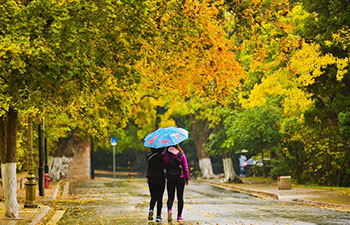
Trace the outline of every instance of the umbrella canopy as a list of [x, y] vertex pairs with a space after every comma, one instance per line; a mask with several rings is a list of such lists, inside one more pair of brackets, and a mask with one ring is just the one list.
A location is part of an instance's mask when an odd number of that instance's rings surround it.
[[188, 131], [182, 128], [178, 128], [170, 126], [172, 127], [162, 128], [161, 128], [153, 132], [148, 134], [144, 139], [144, 145], [145, 147], [156, 148], [161, 148], [171, 146], [173, 146], [180, 143], [188, 138]]

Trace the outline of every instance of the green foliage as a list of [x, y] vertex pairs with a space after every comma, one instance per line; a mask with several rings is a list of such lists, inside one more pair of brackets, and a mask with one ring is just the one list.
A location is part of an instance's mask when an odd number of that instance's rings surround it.
[[349, 5], [347, 1], [335, 0], [331, 1], [325, 0], [318, 1], [308, 0], [302, 0], [306, 10], [311, 11], [314, 15], [314, 17], [309, 19], [306, 25], [308, 29], [306, 36], [318, 42], [323, 42], [330, 39], [332, 35], [345, 25], [350, 25], [350, 14]]
[[350, 112], [345, 112], [347, 113], [339, 113], [338, 117], [339, 123], [340, 134], [341, 134], [344, 139], [348, 142], [349, 142], [350, 138]]
[[288, 167], [288, 173], [299, 183], [304, 183], [309, 182], [322, 185], [331, 185], [348, 186], [349, 171], [347, 167], [343, 166], [349, 163], [347, 147], [342, 143], [340, 143], [341, 137], [338, 130], [335, 130], [331, 128], [326, 129], [314, 128], [303, 123], [296, 118], [291, 118], [284, 121], [282, 125], [283, 141], [281, 150], [277, 152], [279, 156], [274, 170], [271, 172], [277, 176], [279, 171], [284, 171]]
[[294, 168], [291, 164], [286, 163], [286, 160], [282, 159], [277, 159], [273, 162], [272, 163], [273, 165], [269, 174], [270, 174], [270, 177], [275, 180], [279, 177], [277, 176], [289, 175], [294, 179], [299, 180], [296, 182], [301, 183], [303, 182], [303, 179], [297, 179], [300, 178], [299, 173], [295, 172], [295, 173], [292, 172]]
[[[263, 167], [261, 166], [253, 165], [249, 170], [249, 174], [253, 176], [263, 177], [264, 173], [263, 171]], [[270, 160], [266, 160], [268, 161], [265, 161], [265, 166], [266, 174], [270, 174], [269, 175], [272, 179], [276, 179], [276, 175], [271, 171], [275, 168]], [[278, 174], [283, 174], [280, 170]]]
[[274, 146], [278, 145], [280, 139], [279, 126], [280, 121], [281, 117], [277, 107], [270, 105], [265, 105], [260, 107], [250, 108], [245, 110], [241, 112], [237, 112], [234, 114], [226, 118], [224, 123], [227, 128], [226, 132], [227, 138], [223, 145], [229, 149], [249, 149], [258, 154], [262, 149], [270, 149]]
[[[349, 170], [342, 165], [348, 164], [348, 124], [349, 98], [350, 94], [349, 89], [350, 80], [348, 70], [349, 66], [344, 64], [345, 71], [339, 75], [339, 66], [333, 65], [323, 66], [321, 76], [315, 78], [315, 82], [305, 85], [305, 89], [312, 96], [313, 104], [305, 111], [304, 116], [305, 120], [294, 123], [294, 127], [289, 121], [284, 128], [285, 134], [284, 147], [281, 153], [287, 164], [290, 165], [291, 172], [298, 171], [295, 175], [299, 182], [311, 182], [319, 184], [337, 185], [348, 186], [348, 182]], [[322, 46], [321, 50], [323, 55], [331, 54], [341, 60], [348, 61], [349, 51], [348, 33], [349, 15], [348, 4], [342, 1], [317, 1], [302, 0], [304, 8], [310, 12], [310, 19], [305, 21], [305, 27], [304, 31], [305, 37], [308, 41], [318, 43]]]
[[[49, 145], [72, 132], [83, 135], [89, 133], [100, 139], [107, 135], [108, 131], [125, 126], [128, 120], [134, 100], [136, 85], [140, 78], [132, 66], [140, 57], [139, 53], [143, 36], [142, 30], [147, 28], [149, 20], [149, 1], [118, 1], [100, 0], [92, 2], [76, 1], [50, 1], [41, 0], [28, 2], [8, 1], [2, 2], [0, 8], [0, 117], [4, 114], [9, 107], [14, 107], [20, 114], [20, 123], [25, 124], [27, 116], [37, 117], [35, 123], [39, 123], [42, 117], [46, 117], [47, 133], [49, 140]], [[25, 145], [19, 143], [19, 160], [23, 159]], [[20, 135], [18, 139], [20, 143], [25, 143], [25, 135]], [[25, 128], [22, 124], [19, 128]]]
[[[209, 1], [153, 1], [99, 0], [91, 2], [74, 0], [70, 1], [19, 1], [7, 0], [0, 4], [0, 117], [5, 117], [10, 106], [19, 112], [17, 152], [20, 170], [24, 168], [26, 137], [26, 117], [33, 116], [37, 124], [45, 116], [50, 149], [59, 138], [73, 133], [84, 136], [88, 133], [99, 139], [99, 147], [110, 154], [109, 136], [118, 136], [118, 154], [125, 150], [125, 159], [141, 160], [145, 152], [142, 143], [143, 137], [158, 126], [179, 125], [191, 130], [192, 120], [187, 116], [196, 114], [196, 120], [209, 121], [211, 134], [207, 150], [216, 157], [226, 151], [233, 152], [248, 148], [249, 154], [268, 153], [277, 153], [277, 157], [271, 160], [271, 175], [289, 174], [300, 183], [304, 182], [349, 186], [350, 174], [349, 164], [350, 110], [350, 70], [349, 66], [350, 46], [350, 7], [347, 1], [315, 1], [307, 0], [297, 1], [277, 0], [251, 1], [247, 0], [215, 2]], [[188, 158], [197, 159], [192, 139], [183, 144], [189, 151]], [[159, 108], [165, 109], [163, 113], [157, 112]]]
[[212, 133], [211, 133], [209, 137], [209, 141], [206, 147], [207, 152], [211, 155], [221, 155], [225, 152], [225, 148], [223, 144], [226, 139], [226, 134], [225, 129], [221, 129], [223, 128], [222, 126], [218, 126], [216, 130]]
[[[279, 110], [281, 129], [277, 126], [275, 130], [281, 132], [275, 142], [277, 158], [272, 161], [273, 165], [272, 175], [276, 176], [280, 173], [287, 173], [293, 176], [299, 182], [310, 182], [328, 184], [347, 185], [348, 170], [342, 166], [348, 163], [348, 150], [349, 146], [347, 130], [347, 112], [349, 112], [349, 37], [349, 16], [348, 3], [341, 1], [284, 1], [226, 1], [232, 19], [230, 24], [230, 36], [241, 46], [236, 52], [247, 74], [247, 78], [243, 84], [243, 88], [239, 96], [243, 109], [232, 116], [229, 123], [225, 120], [228, 127], [226, 145], [238, 148], [242, 146], [254, 149], [252, 143], [258, 143], [263, 147], [262, 141], [251, 137], [267, 135], [273, 140], [274, 135], [270, 128], [274, 125], [265, 125], [263, 120], [255, 120], [256, 126], [243, 121], [254, 121], [255, 116], [249, 117], [243, 113], [254, 115], [253, 109], [268, 105], [267, 99], [271, 96], [279, 98], [279, 102], [275, 105]], [[266, 134], [259, 134], [260, 130], [266, 130]], [[303, 59], [300, 55], [310, 55]], [[300, 45], [305, 39], [307, 44]], [[311, 78], [308, 83], [305, 78]]]

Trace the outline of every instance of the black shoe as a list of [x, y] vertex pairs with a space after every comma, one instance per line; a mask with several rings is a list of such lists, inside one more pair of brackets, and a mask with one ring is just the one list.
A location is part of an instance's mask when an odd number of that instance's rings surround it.
[[156, 220], [157, 223], [162, 222], [162, 219], [159, 215], [158, 217], [157, 215]]
[[150, 220], [153, 220], [153, 210], [149, 210], [148, 219], [148, 220], [152, 221]]

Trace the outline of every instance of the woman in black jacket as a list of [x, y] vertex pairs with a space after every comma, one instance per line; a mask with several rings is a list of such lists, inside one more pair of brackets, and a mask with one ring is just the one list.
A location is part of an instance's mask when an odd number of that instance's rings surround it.
[[165, 177], [163, 165], [163, 149], [156, 149], [152, 148], [151, 153], [147, 155], [147, 176], [149, 189], [151, 196], [150, 205], [149, 209], [148, 220], [153, 220], [154, 208], [157, 202], [157, 213], [156, 222], [162, 222], [161, 214], [163, 197], [165, 186]]

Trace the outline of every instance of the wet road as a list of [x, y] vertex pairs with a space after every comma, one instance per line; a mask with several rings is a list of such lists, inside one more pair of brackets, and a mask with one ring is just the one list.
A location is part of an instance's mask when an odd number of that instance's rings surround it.
[[[185, 220], [184, 224], [261, 224], [307, 224], [339, 224], [343, 225], [350, 224], [350, 213], [346, 213], [328, 209], [312, 207], [296, 202], [288, 202], [277, 200], [257, 198], [253, 196], [211, 186], [207, 184], [192, 182], [185, 189], [185, 203], [183, 216]], [[57, 224], [148, 224], [146, 217], [148, 212], [149, 198], [148, 186], [145, 179], [134, 179], [132, 180], [124, 179], [97, 180], [71, 183], [69, 194], [73, 197], [68, 200], [64, 199], [56, 201], [50, 206], [55, 210], [65, 210], [64, 215]], [[166, 221], [166, 208], [163, 208], [163, 220]], [[164, 204], [166, 206], [167, 194], [165, 191], [164, 198]], [[173, 206], [175, 215], [177, 207]]]

